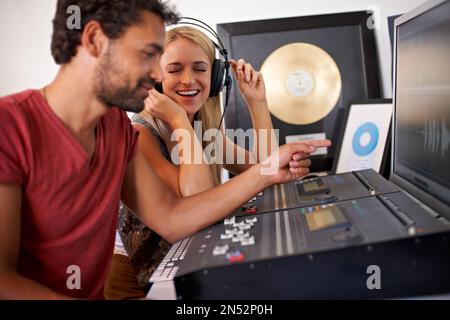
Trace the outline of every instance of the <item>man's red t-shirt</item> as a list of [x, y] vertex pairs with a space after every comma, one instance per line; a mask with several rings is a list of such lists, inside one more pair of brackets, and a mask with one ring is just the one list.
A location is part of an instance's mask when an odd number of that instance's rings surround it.
[[[74, 297], [98, 299], [103, 298], [103, 288], [112, 257], [122, 184], [127, 164], [134, 155], [137, 143], [137, 133], [132, 127], [126, 113], [116, 108], [111, 108], [101, 119], [96, 128], [96, 150], [90, 161], [87, 154], [60, 119], [55, 114], [38, 91], [30, 90], [0, 99], [0, 182], [20, 184], [22, 192], [20, 252], [18, 262], [18, 272], [24, 276], [40, 283], [60, 293]], [[81, 289], [73, 288], [78, 273], [80, 277]]]

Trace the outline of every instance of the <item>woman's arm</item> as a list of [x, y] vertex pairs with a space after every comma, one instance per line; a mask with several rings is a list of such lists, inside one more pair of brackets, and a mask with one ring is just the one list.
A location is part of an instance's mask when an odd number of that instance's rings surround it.
[[[237, 61], [231, 60], [230, 63], [232, 68], [238, 82], [239, 88], [243, 98], [247, 105], [252, 121], [253, 129], [253, 142], [252, 151], [249, 152], [243, 148], [236, 145], [228, 138], [225, 139], [225, 152], [233, 150], [235, 156], [233, 164], [225, 165], [226, 169], [238, 174], [246, 170], [254, 164], [263, 160], [271, 154], [273, 150], [277, 148], [278, 144], [275, 136], [271, 119], [267, 104], [264, 81], [261, 73], [254, 70], [251, 64], [247, 63], [242, 59]], [[245, 159], [245, 163], [242, 163], [241, 159]]]
[[[179, 195], [184, 197], [204, 191], [216, 186], [212, 169], [205, 159], [201, 144], [192, 127], [184, 110], [168, 97], [153, 90], [152, 90], [149, 97], [146, 101], [146, 110], [156, 117], [167, 123], [173, 131], [172, 140], [177, 143], [171, 154], [172, 161], [170, 162], [161, 155], [157, 142], [151, 135], [148, 130], [140, 129], [140, 131], [147, 131], [141, 140], [140, 145], [148, 145], [148, 147], [142, 146], [141, 149], [146, 159], [155, 169], [159, 177]], [[178, 158], [173, 156], [179, 156], [179, 162], [175, 164], [172, 163]], [[158, 156], [154, 155], [158, 152]]]
[[139, 124], [132, 125], [140, 132], [138, 142], [138, 147], [144, 157], [153, 169], [158, 176], [166, 185], [172, 189], [174, 193], [180, 197], [182, 196], [181, 191], [179, 185], [179, 169], [169, 161], [162, 155], [160, 150], [159, 143], [153, 135], [149, 131], [149, 129]]

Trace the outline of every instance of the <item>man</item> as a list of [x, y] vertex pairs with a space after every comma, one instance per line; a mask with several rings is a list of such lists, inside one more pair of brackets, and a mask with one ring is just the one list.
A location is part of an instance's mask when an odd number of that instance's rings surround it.
[[[112, 256], [119, 200], [123, 200], [147, 226], [169, 241], [177, 241], [221, 219], [249, 198], [271, 184], [285, 182], [308, 173], [309, 155], [316, 147], [329, 146], [329, 141], [311, 142], [311, 145], [297, 144], [282, 147], [264, 164], [258, 164], [220, 187], [191, 197], [179, 199], [160, 181], [136, 148], [137, 134], [133, 130], [124, 111], [140, 112], [144, 105], [144, 101], [155, 82], [162, 80], [159, 60], [165, 35], [164, 22], [174, 23], [178, 17], [158, 0], [80, 0], [76, 1], [58, 0], [51, 50], [55, 60], [61, 67], [54, 81], [40, 91], [30, 90], [0, 99], [0, 298], [102, 298], [103, 286]], [[82, 30], [70, 30], [66, 27], [67, 7], [75, 3], [81, 10]], [[275, 165], [276, 156], [280, 156], [274, 175], [260, 175], [263, 166]]]

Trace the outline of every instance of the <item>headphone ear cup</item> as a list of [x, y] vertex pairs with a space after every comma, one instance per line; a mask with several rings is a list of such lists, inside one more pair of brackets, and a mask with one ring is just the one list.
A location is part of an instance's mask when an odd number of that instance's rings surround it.
[[155, 83], [154, 87], [159, 93], [163, 93], [162, 83], [156, 82], [158, 83]]
[[213, 97], [217, 96], [220, 92], [220, 91], [223, 86], [225, 67], [225, 66], [224, 62], [219, 59], [215, 59], [212, 67], [211, 78], [211, 83], [209, 97]]

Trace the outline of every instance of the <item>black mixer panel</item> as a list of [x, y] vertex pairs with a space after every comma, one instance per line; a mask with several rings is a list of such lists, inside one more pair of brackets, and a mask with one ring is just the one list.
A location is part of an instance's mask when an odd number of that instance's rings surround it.
[[[152, 277], [151, 282], [174, 278], [178, 299], [285, 299], [308, 298], [373, 298], [401, 296], [405, 294], [422, 294], [450, 289], [450, 278], [448, 272], [450, 265], [450, 226], [429, 213], [402, 192], [375, 196], [321, 205], [277, 211], [269, 214], [230, 218], [197, 234], [175, 247]], [[376, 266], [380, 268], [382, 288], [378, 290], [369, 290], [367, 283], [370, 276], [367, 272], [369, 266]], [[178, 251], [178, 259], [170, 258]]]

